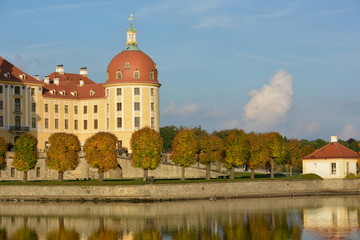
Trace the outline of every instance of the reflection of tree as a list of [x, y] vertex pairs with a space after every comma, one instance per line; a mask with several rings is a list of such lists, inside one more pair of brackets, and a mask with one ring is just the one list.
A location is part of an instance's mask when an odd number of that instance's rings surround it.
[[48, 233], [47, 240], [76, 240], [80, 239], [79, 236], [78, 232], [74, 229], [66, 229], [64, 226], [64, 218], [59, 218], [59, 229]]
[[221, 240], [221, 237], [219, 235], [212, 233], [210, 229], [202, 229], [200, 232], [199, 236], [199, 240]]
[[0, 240], [7, 240], [7, 234], [6, 229], [0, 229]]
[[24, 227], [19, 229], [14, 233], [13, 238], [15, 240], [25, 240], [23, 239], [30, 240], [37, 240], [38, 238], [36, 231], [27, 227]]
[[105, 228], [104, 223], [104, 219], [102, 218], [101, 217], [100, 222], [99, 230], [91, 235], [88, 239], [89, 240], [117, 240], [119, 235], [117, 231], [110, 230]]
[[195, 240], [197, 239], [197, 235], [196, 231], [187, 229], [182, 229], [178, 231], [173, 234], [173, 236], [172, 240], [184, 240], [182, 239], [191, 240]]
[[150, 230], [151, 229], [148, 229], [141, 232], [136, 232], [134, 235], [133, 240], [159, 240], [161, 239], [161, 235], [160, 232], [154, 229]]

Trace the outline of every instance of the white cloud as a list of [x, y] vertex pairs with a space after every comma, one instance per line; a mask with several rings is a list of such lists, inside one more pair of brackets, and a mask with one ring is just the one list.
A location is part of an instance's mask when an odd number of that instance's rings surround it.
[[268, 84], [263, 86], [260, 90], [254, 90], [250, 91], [249, 95], [251, 99], [244, 107], [244, 124], [246, 129], [252, 131], [266, 131], [270, 130], [287, 119], [287, 114], [291, 108], [292, 104], [293, 89], [292, 84], [293, 76], [284, 70], [280, 70], [270, 79]]
[[201, 20], [194, 28], [207, 28], [216, 27], [223, 28], [225, 29], [232, 28], [234, 23], [233, 22], [229, 17], [219, 16], [215, 16], [217, 17], [207, 17]]
[[292, 137], [300, 138], [304, 138], [312, 136], [319, 131], [320, 127], [320, 123], [316, 121], [305, 121], [301, 119], [297, 120], [293, 130], [291, 134]]
[[181, 106], [176, 106], [178, 105], [174, 102], [170, 102], [168, 106], [166, 106], [162, 112], [165, 115], [169, 115], [186, 116], [190, 116], [199, 113], [199, 107], [195, 104], [190, 102], [186, 102], [185, 104]]
[[337, 135], [340, 137], [338, 138], [345, 140], [345, 141], [351, 138], [357, 139], [359, 137], [360, 133], [357, 129], [353, 124], [348, 124], [344, 126], [343, 126], [341, 130]]

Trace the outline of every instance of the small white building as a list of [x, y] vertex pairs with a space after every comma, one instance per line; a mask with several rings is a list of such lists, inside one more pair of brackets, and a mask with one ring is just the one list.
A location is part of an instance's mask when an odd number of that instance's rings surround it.
[[354, 151], [338, 143], [336, 136], [332, 136], [330, 143], [308, 155], [302, 159], [303, 169], [303, 174], [313, 173], [318, 175], [325, 179], [328, 178], [346, 178], [350, 172], [356, 175], [357, 171], [357, 165], [360, 155]]

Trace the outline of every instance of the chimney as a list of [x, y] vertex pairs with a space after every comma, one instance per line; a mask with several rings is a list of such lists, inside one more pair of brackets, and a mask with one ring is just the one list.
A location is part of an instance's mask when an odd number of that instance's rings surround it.
[[38, 80], [40, 80], [40, 76], [39, 75], [35, 75], [34, 78]]
[[45, 84], [49, 84], [50, 83], [50, 79], [49, 76], [45, 76], [44, 78], [44, 82]]
[[59, 79], [60, 78], [56, 77], [54, 79], [54, 84], [59, 85]]
[[337, 142], [338, 140], [337, 136], [331, 136], [331, 142]]
[[80, 87], [84, 85], [84, 80], [80, 79], [79, 81], [79, 85]]
[[56, 68], [56, 72], [60, 74], [61, 75], [65, 74], [64, 73], [64, 66], [62, 65], [57, 65]]
[[88, 75], [88, 72], [87, 67], [83, 67], [81, 68], [80, 69], [80, 75], [84, 76], [85, 77], [89, 76]]

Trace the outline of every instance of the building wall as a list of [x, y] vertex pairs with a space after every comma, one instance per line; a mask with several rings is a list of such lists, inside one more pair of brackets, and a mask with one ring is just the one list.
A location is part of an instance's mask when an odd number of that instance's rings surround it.
[[[303, 160], [303, 173], [305, 174], [310, 173], [314, 173], [324, 178], [346, 178], [346, 176], [350, 173], [352, 173], [356, 175], [357, 171], [357, 159], [319, 159], [315, 160], [311, 159], [313, 160]], [[335, 174], [332, 170], [332, 163], [336, 164], [336, 169]]]

